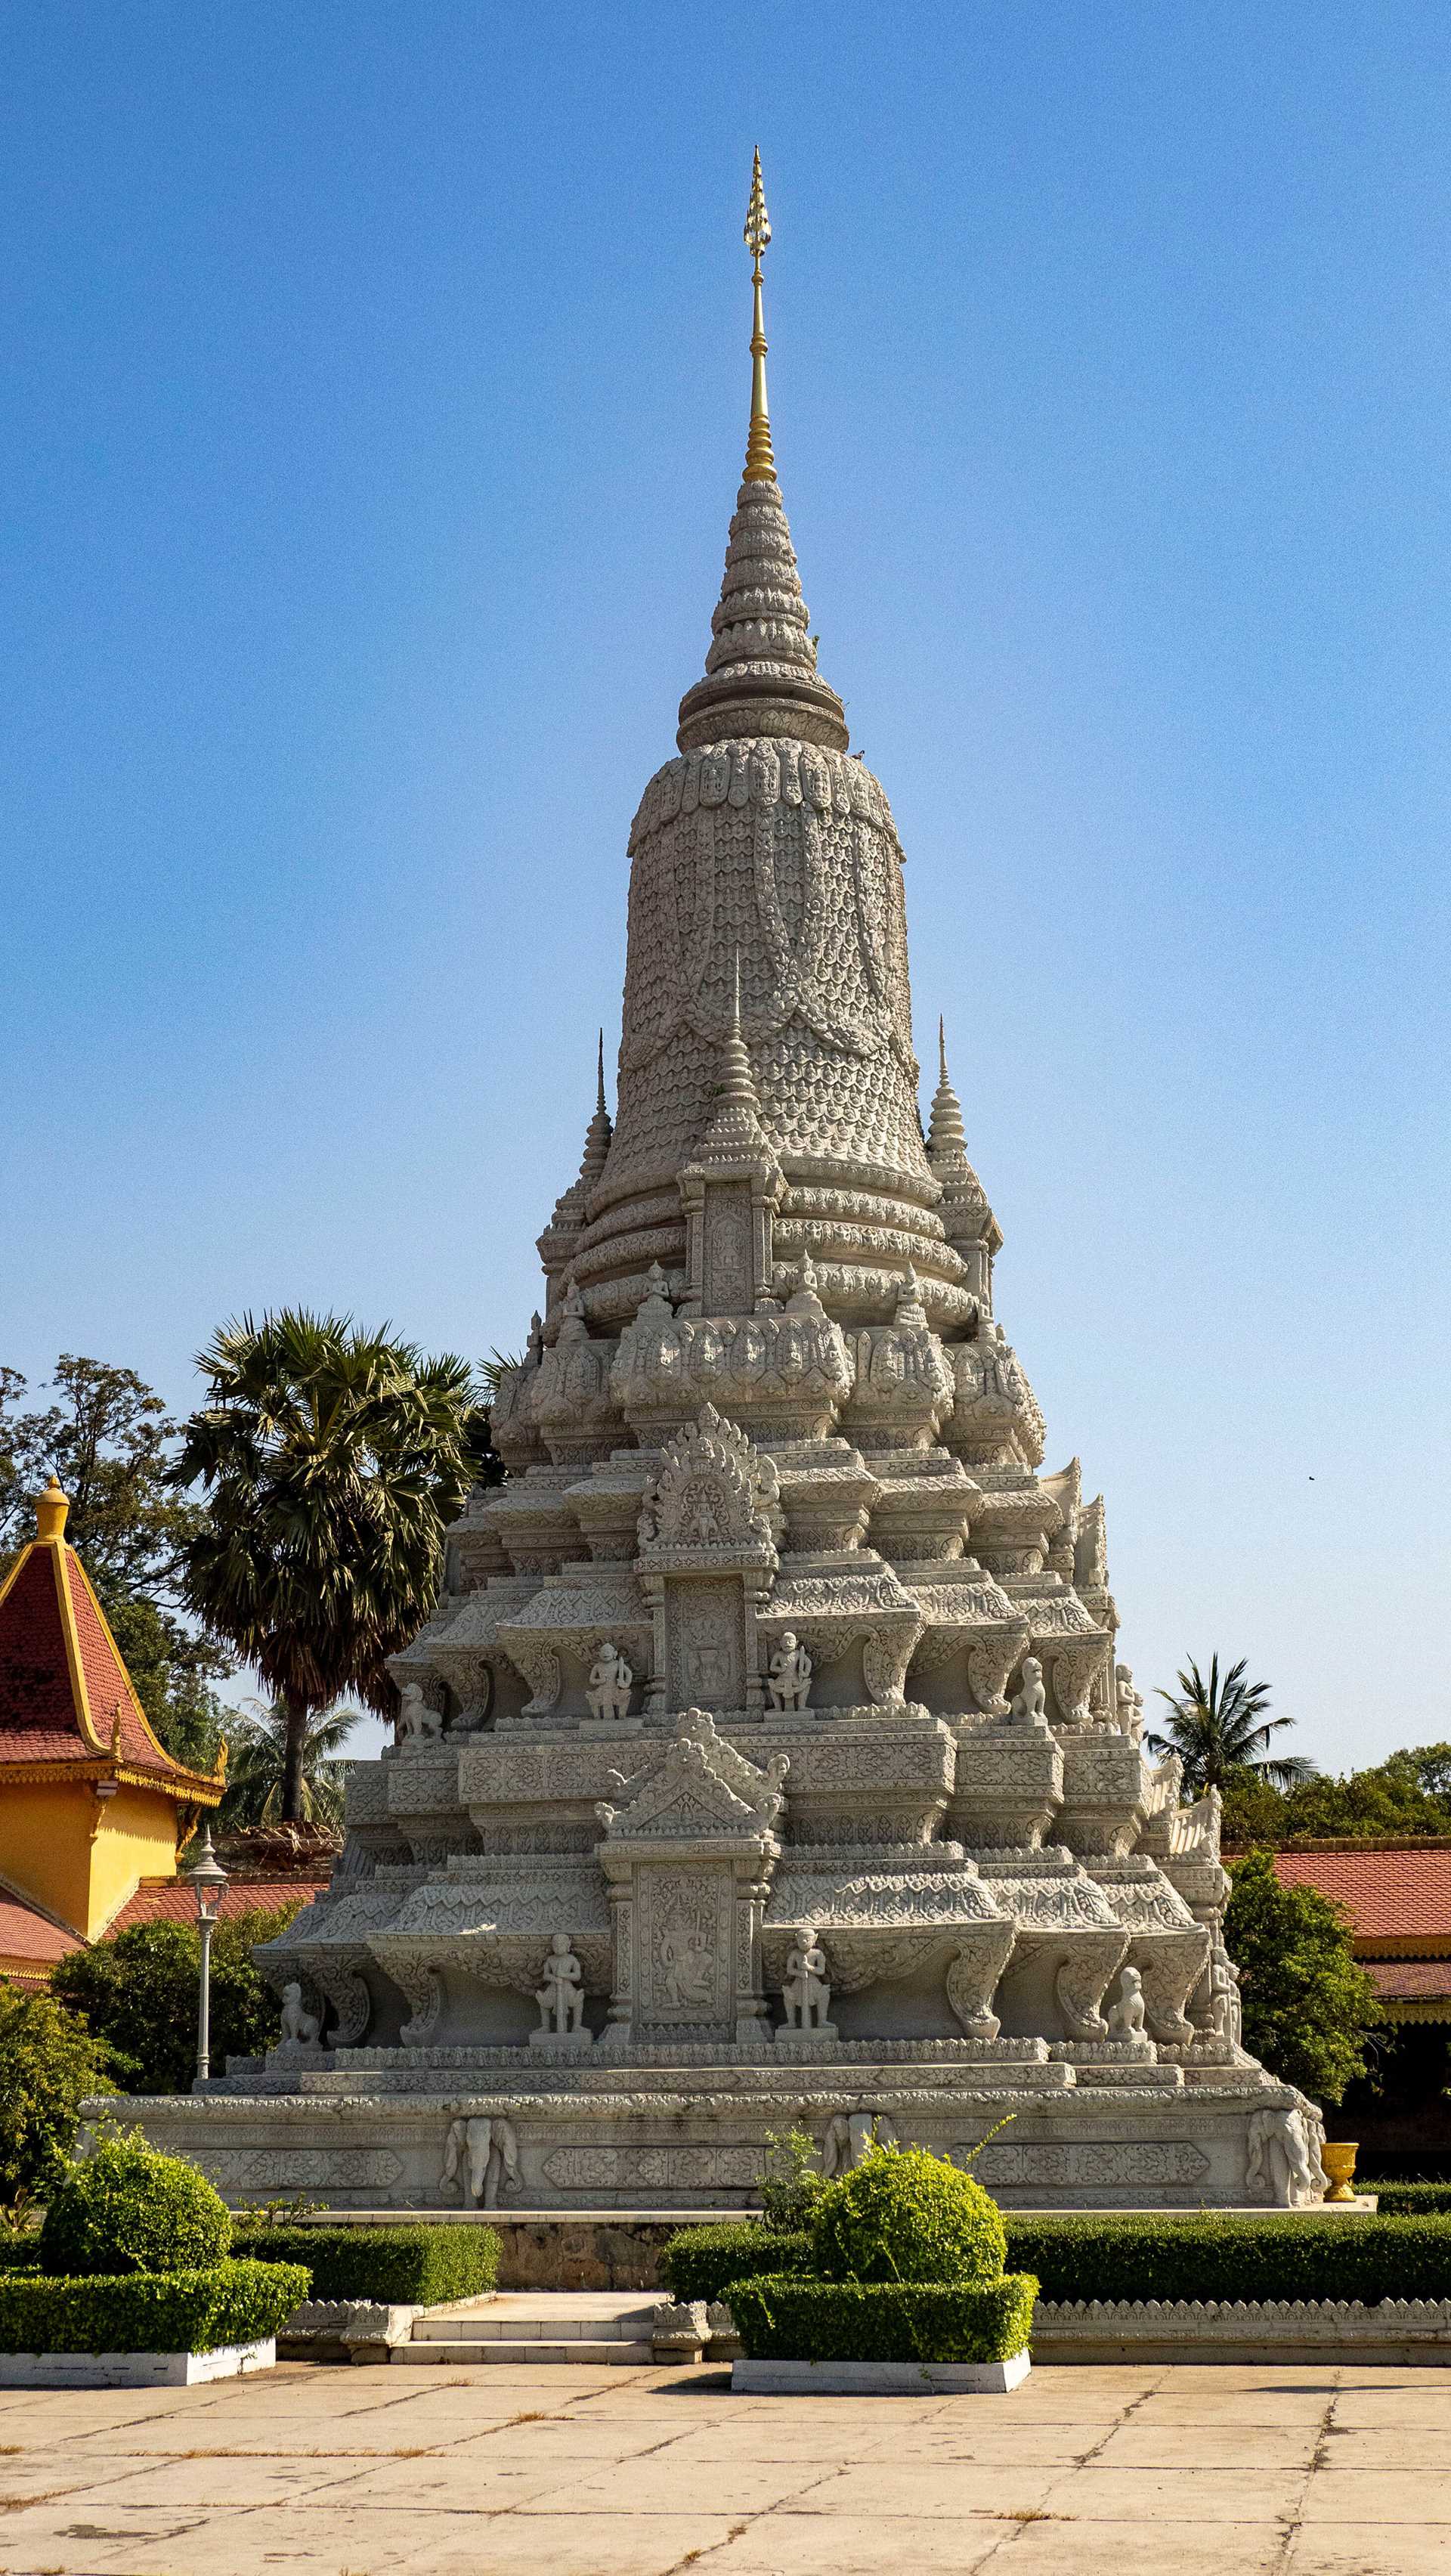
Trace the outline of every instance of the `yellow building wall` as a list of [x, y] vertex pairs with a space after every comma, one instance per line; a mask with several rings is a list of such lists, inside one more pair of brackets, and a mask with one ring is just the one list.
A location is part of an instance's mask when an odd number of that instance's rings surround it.
[[17, 1781], [0, 1777], [0, 1872], [89, 1940], [98, 1937], [144, 1877], [175, 1875], [177, 1808], [172, 1800], [152, 1790], [123, 1785], [99, 1810], [88, 1781]]

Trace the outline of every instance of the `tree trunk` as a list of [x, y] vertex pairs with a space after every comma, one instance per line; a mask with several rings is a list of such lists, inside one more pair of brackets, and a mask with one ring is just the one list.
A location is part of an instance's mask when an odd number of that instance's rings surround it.
[[306, 1706], [284, 1697], [286, 1732], [281, 1808], [281, 1822], [299, 1824], [304, 1821], [303, 1810], [304, 1756], [309, 1712]]

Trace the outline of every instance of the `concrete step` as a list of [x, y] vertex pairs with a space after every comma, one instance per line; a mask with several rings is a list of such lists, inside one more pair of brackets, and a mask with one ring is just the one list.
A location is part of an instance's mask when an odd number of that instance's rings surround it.
[[583, 2340], [649, 2340], [649, 2311], [642, 2316], [589, 2319], [556, 2318], [538, 2313], [503, 2318], [421, 2317], [415, 2320], [411, 2338], [416, 2341], [468, 2339], [473, 2340], [550, 2341]]
[[393, 2347], [392, 2360], [404, 2365], [507, 2363], [649, 2366], [652, 2357], [650, 2328], [656, 2299], [633, 2292], [513, 2292], [455, 2306], [447, 2313], [414, 2317], [408, 2342]]
[[650, 2367], [653, 2348], [648, 2340], [573, 2337], [565, 2339], [459, 2338], [452, 2340], [432, 2339], [395, 2346], [390, 2357], [395, 2366], [557, 2365]]

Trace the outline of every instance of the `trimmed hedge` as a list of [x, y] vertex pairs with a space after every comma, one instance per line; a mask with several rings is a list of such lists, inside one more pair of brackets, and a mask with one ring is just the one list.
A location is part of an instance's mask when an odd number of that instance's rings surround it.
[[824, 2280], [874, 2283], [989, 2284], [1003, 2276], [1006, 2248], [1003, 2219], [996, 2203], [970, 2176], [927, 2150], [890, 2147], [875, 2150], [853, 2169], [821, 2189], [814, 2202], [810, 2228], [813, 2271]]
[[1164, 2217], [1106, 2213], [1006, 2217], [1009, 2258], [1016, 2268], [1037, 2274], [1044, 2300], [1357, 2300], [1372, 2305], [1385, 2298], [1451, 2298], [1451, 2218], [1303, 2213], [1255, 2218], [1235, 2214]]
[[973, 2287], [918, 2283], [807, 2280], [790, 2274], [742, 2279], [731, 2287], [731, 2304], [736, 2327], [750, 2359], [983, 2362], [1007, 2359], [1028, 2348], [1038, 2284], [1030, 2275], [1016, 2274]]
[[46, 2275], [65, 2279], [194, 2271], [223, 2261], [231, 2243], [231, 2218], [217, 2191], [194, 2166], [181, 2159], [160, 2154], [136, 2135], [105, 2139], [86, 2160], [68, 2170], [51, 2195], [39, 2236], [40, 2264]]
[[[1009, 2262], [1015, 2270], [1037, 2274], [1045, 2300], [1355, 2299], [1371, 2305], [1385, 2298], [1451, 2298], [1451, 2213], [1404, 2214], [1287, 2213], [1259, 2218], [1212, 2213], [1157, 2216], [1111, 2212], [1034, 2216], [1004, 2212]], [[683, 2230], [668, 2241], [660, 2260], [661, 2278], [673, 2297], [684, 2301], [730, 2299], [732, 2284], [751, 2275], [808, 2273], [812, 2268], [810, 2237], [777, 2234], [749, 2221]]]
[[658, 2257], [661, 2282], [677, 2302], [714, 2301], [726, 2298], [730, 2285], [748, 2275], [808, 2273], [811, 2268], [811, 2237], [807, 2234], [772, 2230], [759, 2220], [747, 2220], [683, 2229], [669, 2239]]
[[1440, 2182], [1381, 2183], [1371, 2179], [1363, 2184], [1358, 2176], [1354, 2188], [1363, 2188], [1377, 2195], [1380, 2215], [1451, 2215], [1451, 2184]]
[[385, 2304], [427, 2304], [483, 2295], [495, 2288], [501, 2241], [493, 2228], [416, 2225], [357, 2228], [275, 2224], [248, 2225], [243, 2214], [234, 2225], [235, 2251], [264, 2260], [306, 2265], [312, 2274], [311, 2298], [322, 2300], [367, 2300]]
[[308, 2273], [298, 2265], [227, 2261], [202, 2270], [65, 2278], [10, 2272], [0, 2278], [0, 2352], [17, 2353], [202, 2352], [271, 2338], [308, 2293]]

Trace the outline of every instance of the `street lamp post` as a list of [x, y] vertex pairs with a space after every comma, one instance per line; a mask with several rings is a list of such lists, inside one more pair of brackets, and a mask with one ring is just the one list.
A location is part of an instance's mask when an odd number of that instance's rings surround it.
[[189, 1872], [196, 1896], [201, 1945], [196, 2082], [198, 2086], [208, 2080], [210, 2068], [210, 2048], [209, 2027], [211, 1942], [229, 1875], [215, 1857], [208, 1824], [203, 1830], [201, 1853]]

